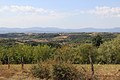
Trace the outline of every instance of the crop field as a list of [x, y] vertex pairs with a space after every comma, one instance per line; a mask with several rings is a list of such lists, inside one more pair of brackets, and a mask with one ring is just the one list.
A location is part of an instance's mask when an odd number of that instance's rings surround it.
[[[18, 65], [14, 64], [10, 66], [10, 68], [9, 70], [7, 65], [0, 65], [0, 80], [40, 80], [32, 76], [31, 72], [30, 71], [30, 70], [33, 65], [34, 64], [26, 64], [24, 65], [24, 69], [21, 69], [21, 65], [19, 63]], [[98, 77], [99, 80], [120, 80], [120, 65], [110, 65], [112, 64], [108, 65], [99, 65], [95, 64], [94, 66], [95, 72], [95, 76]], [[83, 64], [85, 65], [77, 64], [79, 65], [73, 65], [75, 66], [79, 69], [83, 71], [83, 70], [87, 72], [88, 74], [87, 73], [88, 77], [91, 71], [90, 70], [90, 65], [86, 64], [87, 65]]]

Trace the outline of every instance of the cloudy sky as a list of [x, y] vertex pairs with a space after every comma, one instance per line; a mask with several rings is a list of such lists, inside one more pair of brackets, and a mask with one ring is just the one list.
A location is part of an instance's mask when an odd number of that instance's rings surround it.
[[0, 0], [0, 27], [12, 27], [16, 28], [21, 27], [19, 28], [34, 27], [48, 27], [65, 28], [70, 29], [91, 28], [89, 27], [96, 28], [109, 28], [120, 27], [120, 0]]

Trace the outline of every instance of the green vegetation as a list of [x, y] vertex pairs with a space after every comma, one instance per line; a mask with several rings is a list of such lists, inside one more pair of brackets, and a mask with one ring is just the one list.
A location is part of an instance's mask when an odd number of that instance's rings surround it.
[[31, 71], [34, 77], [36, 77], [42, 79], [46, 79], [47, 80], [51, 77], [50, 72], [49, 66], [46, 66], [42, 64], [38, 64], [37, 66], [33, 66], [31, 69]]
[[70, 64], [62, 64], [64, 63], [60, 64], [53, 65], [53, 79], [56, 80], [85, 80], [85, 74], [83, 74], [76, 69], [76, 67], [75, 67]]
[[100, 35], [96, 35], [98, 36], [95, 36], [92, 40], [93, 45], [97, 47], [101, 46], [99, 45], [102, 44], [102, 37]]
[[[105, 35], [104, 37], [107, 35], [107, 33], [102, 33], [98, 34], [98, 33], [91, 36], [91, 39], [89, 39], [89, 44], [87, 41], [85, 44], [85, 41], [81, 43], [70, 43], [71, 41], [65, 44], [60, 44], [60, 42], [59, 41], [55, 43], [53, 42], [36, 43], [36, 45], [26, 44], [26, 42], [20, 42], [14, 39], [1, 39], [0, 42], [0, 60], [2, 64], [9, 64], [7, 63], [14, 64], [21, 64], [19, 63], [30, 64], [40, 62], [48, 60], [54, 60], [64, 62], [68, 62], [74, 64], [90, 64], [90, 56], [92, 59], [92, 63], [97, 64], [120, 64], [120, 37], [114, 38], [110, 36], [111, 39], [109, 40], [104, 41], [102, 37], [104, 35]], [[79, 33], [73, 34], [75, 33], [69, 33], [69, 35], [75, 35], [75, 36], [80, 35], [84, 36], [81, 39], [85, 37], [85, 36], [89, 34], [89, 38], [90, 37], [90, 33]], [[48, 38], [52, 37], [60, 36], [60, 34], [43, 34]], [[117, 35], [116, 33], [114, 34], [114, 33], [111, 35]], [[63, 35], [68, 35], [68, 33], [67, 33]], [[17, 35], [13, 35], [14, 37], [18, 35], [16, 34]], [[19, 33], [19, 37], [21, 37], [20, 34]], [[39, 35], [38, 33], [36, 36]], [[22, 34], [21, 35], [25, 35], [23, 34]], [[78, 37], [80, 38], [79, 36]], [[86, 41], [86, 38], [85, 39]]]
[[42, 62], [38, 64], [33, 66], [31, 69], [31, 73], [32, 73], [34, 77], [36, 77], [40, 79], [43, 79], [50, 80], [48, 79], [53, 80], [84, 80], [88, 78], [86, 76], [85, 78], [85, 73], [82, 73], [82, 71], [80, 72], [77, 68], [77, 67], [72, 64], [68, 63], [59, 63], [55, 61], [50, 61], [54, 64], [50, 64], [49, 61], [45, 61], [47, 62]]
[[[6, 39], [4, 35], [0, 36], [2, 37], [0, 40], [0, 63], [3, 64], [8, 64], [8, 68], [10, 68], [10, 64], [22, 64], [22, 70], [25, 63], [26, 64], [38, 64], [34, 66], [33, 66], [31, 70], [31, 72], [35, 78], [36, 77], [42, 79], [46, 79], [46, 80], [50, 79], [57, 80], [77, 80], [82, 79], [80, 80], [89, 79], [94, 79], [96, 80], [97, 78], [95, 75], [95, 71], [93, 63], [94, 64], [120, 64], [120, 38], [119, 33], [72, 33], [67, 33], [61, 34], [55, 33], [45, 34], [47, 33], [37, 34], [21, 34], [23, 33], [18, 34], [12, 33], [15, 35], [8, 34], [4, 34], [9, 36], [6, 37]], [[91, 64], [90, 67], [91, 74], [90, 76], [86, 76], [86, 69], [85, 71], [83, 66], [82, 69], [83, 67], [83, 71], [81, 70], [77, 70], [79, 69], [75, 66], [73, 66], [77, 64]]]

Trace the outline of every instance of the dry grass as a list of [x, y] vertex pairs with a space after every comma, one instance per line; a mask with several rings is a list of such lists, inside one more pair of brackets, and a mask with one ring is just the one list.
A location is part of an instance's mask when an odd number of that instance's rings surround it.
[[[29, 64], [25, 64], [27, 65], [24, 65], [24, 69], [22, 71], [21, 66], [22, 65], [11, 65], [10, 69], [8, 69], [7, 65], [0, 65], [0, 80], [38, 80], [38, 79], [33, 77], [30, 72], [30, 68], [34, 65], [32, 64], [33, 65]], [[99, 77], [100, 80], [120, 80], [120, 65], [94, 65], [95, 67], [95, 74], [98, 78]], [[75, 65], [78, 69], [83, 70], [83, 67], [86, 71], [86, 73], [90, 74], [91, 70], [90, 72], [90, 65]]]
[[20, 64], [18, 65], [10, 65], [10, 69], [9, 70], [7, 65], [0, 65], [0, 80], [38, 80], [32, 76], [30, 72], [30, 69], [32, 65], [30, 64], [28, 64], [24, 65], [24, 69], [23, 70]]
[[59, 41], [63, 40], [69, 37], [67, 36], [59, 36], [55, 37], [51, 40], [56, 41], [56, 40]]
[[[95, 76], [99, 78], [101, 80], [120, 80], [120, 65], [113, 65], [109, 64], [111, 65], [94, 65], [95, 72]], [[81, 70], [86, 71], [86, 72], [89, 76], [91, 73], [90, 69], [91, 71], [90, 66], [91, 65], [76, 65], [77, 68]]]

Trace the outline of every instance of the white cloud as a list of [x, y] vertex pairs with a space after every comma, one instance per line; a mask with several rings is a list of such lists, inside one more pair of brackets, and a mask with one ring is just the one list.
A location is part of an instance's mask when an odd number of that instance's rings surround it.
[[0, 15], [1, 13], [5, 13], [8, 14], [6, 13], [10, 14], [14, 14], [15, 17], [15, 14], [20, 15], [27, 15], [25, 14], [30, 15], [28, 14], [32, 15], [30, 14], [35, 15], [43, 15], [41, 16], [46, 15], [58, 16], [65, 17], [79, 15], [80, 12], [76, 11], [72, 10], [74, 11], [66, 12], [61, 12], [53, 10], [41, 8], [40, 7], [26, 6], [12, 5], [8, 6], [0, 6]]
[[94, 9], [86, 11], [87, 13], [94, 14], [100, 16], [113, 17], [120, 17], [120, 7], [108, 7], [104, 6], [102, 7], [97, 7]]
[[11, 5], [9, 6], [1, 6], [0, 9], [0, 28], [1, 26], [10, 27], [15, 27], [15, 26], [19, 27], [19, 26], [23, 27], [27, 27], [30, 26], [28, 27], [32, 26], [30, 27], [37, 26], [43, 26], [41, 25], [45, 26], [49, 26], [48, 25], [53, 23], [53, 22], [58, 20], [63, 19], [66, 17], [70, 16], [70, 14], [65, 12], [58, 12], [54, 10], [46, 9], [37, 7], [29, 6], [21, 6], [15, 5]]
[[[95, 7], [94, 9], [84, 10], [79, 10], [63, 11], [65, 12], [61, 11], [41, 8], [39, 7], [27, 6], [11, 5], [9, 6], [0, 6], [0, 27], [27, 27], [44, 26], [46, 27], [51, 26], [61, 26], [65, 27], [70, 26], [78, 26], [76, 27], [83, 26], [97, 26], [103, 23], [106, 23], [102, 25], [102, 26], [106, 24], [112, 25], [110, 24], [114, 23], [113, 27], [114, 26], [119, 25], [120, 9], [120, 7], [104, 7], [106, 6], [100, 7]], [[108, 18], [110, 17], [117, 17], [118, 20], [113, 22], [113, 18]], [[100, 22], [100, 18], [93, 15], [102, 16], [103, 16]], [[110, 19], [112, 21], [110, 22], [107, 20], [106, 19]], [[105, 19], [106, 18], [103, 17], [109, 17]], [[109, 22], [104, 22], [107, 21]], [[92, 19], [94, 20], [91, 20]], [[106, 21], [103, 21], [104, 20]]]
[[34, 26], [38, 26], [46, 24], [47, 22], [61, 18], [62, 18], [62, 14], [60, 17], [60, 13], [59, 15], [56, 11], [42, 8], [30, 6], [21, 6], [15, 5], [12, 5], [8, 6], [1, 6], [0, 9], [0, 26], [13, 27], [18, 26], [19, 28], [19, 26], [23, 27]]
[[51, 15], [55, 14], [55, 11], [42, 8], [38, 8], [31, 6], [21, 6], [15, 5], [12, 5], [8, 6], [1, 6], [0, 8], [0, 12], [5, 12], [14, 13], [27, 14], [51, 14]]

